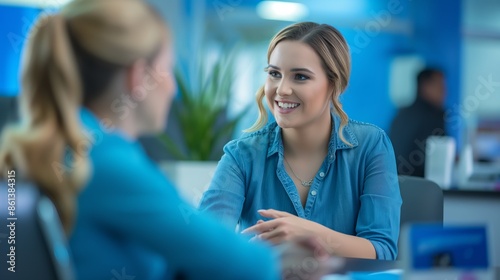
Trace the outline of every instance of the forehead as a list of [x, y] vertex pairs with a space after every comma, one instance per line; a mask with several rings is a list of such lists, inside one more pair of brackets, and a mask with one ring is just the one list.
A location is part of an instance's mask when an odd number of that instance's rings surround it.
[[271, 54], [269, 61], [270, 64], [275, 65], [281, 68], [296, 67], [305, 67], [313, 69], [317, 69], [321, 68], [321, 59], [314, 50], [308, 44], [298, 41], [292, 41], [286, 40], [277, 44], [277, 45]]

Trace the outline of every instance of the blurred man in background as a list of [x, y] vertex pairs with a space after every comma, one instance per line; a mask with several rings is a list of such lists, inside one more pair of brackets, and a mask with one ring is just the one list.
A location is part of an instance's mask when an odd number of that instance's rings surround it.
[[445, 77], [442, 71], [434, 68], [428, 68], [421, 71], [417, 77], [417, 97], [413, 104], [399, 110], [392, 123], [389, 135], [394, 147], [397, 164], [398, 174], [405, 175], [424, 177], [425, 163], [425, 144], [426, 140], [429, 136], [436, 135], [441, 136], [446, 135], [444, 120], [444, 103], [446, 92]]

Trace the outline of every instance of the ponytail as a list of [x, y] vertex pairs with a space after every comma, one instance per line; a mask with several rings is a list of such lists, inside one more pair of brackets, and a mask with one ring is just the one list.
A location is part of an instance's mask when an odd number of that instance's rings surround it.
[[44, 194], [51, 198], [57, 209], [64, 228], [69, 233], [75, 213], [75, 201], [77, 193], [86, 181], [89, 171], [88, 157], [82, 149], [85, 140], [80, 122], [78, 113], [82, 99], [81, 84], [75, 60], [67, 32], [67, 28], [64, 18], [59, 15], [43, 17], [27, 43], [23, 59], [22, 90], [20, 97], [21, 122], [17, 125], [8, 127], [3, 131], [0, 146], [0, 164], [1, 176], [5, 176], [7, 169], [17, 168], [17, 173], [35, 182]]

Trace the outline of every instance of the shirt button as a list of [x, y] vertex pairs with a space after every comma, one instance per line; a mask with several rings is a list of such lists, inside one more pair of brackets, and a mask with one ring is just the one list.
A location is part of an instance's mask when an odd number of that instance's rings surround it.
[[311, 195], [314, 196], [318, 193], [314, 190], [312, 192], [311, 190]]
[[319, 176], [320, 174], [320, 178], [321, 176], [322, 178], [326, 175], [325, 174], [324, 172], [320, 172]]

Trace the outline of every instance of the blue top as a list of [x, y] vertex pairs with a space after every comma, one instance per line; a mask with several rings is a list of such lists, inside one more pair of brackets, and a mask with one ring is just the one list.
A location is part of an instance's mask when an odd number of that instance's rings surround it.
[[373, 125], [350, 120], [344, 130], [344, 136], [353, 146], [351, 147], [341, 141], [337, 132], [340, 121], [339, 116], [333, 116], [332, 129], [327, 155], [316, 175], [310, 189], [304, 208], [301, 203], [299, 195], [293, 181], [285, 169], [283, 158], [284, 151], [280, 127], [275, 122], [268, 124], [265, 128], [230, 142], [224, 148], [224, 154], [220, 161], [208, 190], [204, 193], [200, 206], [200, 210], [212, 212], [232, 228], [239, 222], [241, 230], [251, 226], [264, 217], [258, 214], [258, 209], [274, 209], [288, 212], [323, 225], [335, 231], [368, 239], [374, 246], [378, 259], [394, 260], [397, 255], [397, 243], [399, 232], [401, 199], [393, 149], [389, 139], [383, 130]]
[[76, 267], [77, 279], [107, 280], [114, 279], [170, 279], [173, 271], [182, 271], [186, 279], [274, 279], [279, 279], [278, 264], [270, 248], [262, 244], [251, 243], [204, 214], [198, 212], [181, 199], [172, 185], [159, 169], [148, 159], [138, 143], [127, 139], [124, 135], [116, 131], [110, 132], [101, 127], [98, 120], [91, 112], [83, 108], [81, 116], [92, 145], [90, 157], [93, 168], [93, 174], [88, 184], [79, 195], [76, 222], [70, 240], [70, 246]]

